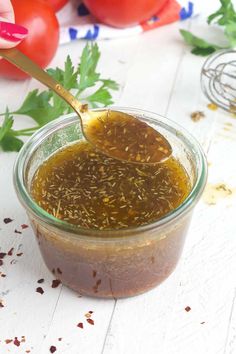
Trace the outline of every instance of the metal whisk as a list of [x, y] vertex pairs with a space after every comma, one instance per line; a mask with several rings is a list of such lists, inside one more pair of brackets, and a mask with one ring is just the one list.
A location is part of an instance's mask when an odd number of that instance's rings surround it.
[[222, 50], [212, 54], [205, 62], [202, 68], [201, 75], [201, 83], [203, 91], [209, 100], [213, 103], [227, 111], [232, 113], [236, 113], [236, 50]]

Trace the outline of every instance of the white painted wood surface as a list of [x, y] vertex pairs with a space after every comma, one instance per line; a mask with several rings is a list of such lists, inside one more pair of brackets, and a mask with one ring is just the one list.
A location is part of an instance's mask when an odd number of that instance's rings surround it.
[[[220, 199], [215, 205], [209, 205], [201, 200], [196, 208], [183, 254], [175, 272], [159, 287], [143, 295], [128, 299], [116, 300], [106, 300], [81, 297], [65, 287], [51, 288], [52, 275], [47, 270], [39, 253], [31, 228], [21, 229], [21, 224], [28, 223], [26, 215], [16, 198], [12, 181], [12, 170], [16, 153], [0, 153], [0, 252], [5, 252], [14, 247], [13, 256], [6, 256], [0, 270], [7, 277], [0, 277], [0, 299], [5, 307], [0, 308], [0, 353], [24, 353], [47, 354], [51, 345], [58, 347], [56, 353], [77, 354], [169, 354], [236, 354], [236, 224], [235, 220], [236, 202], [235, 193], [230, 197]], [[214, 112], [206, 108], [207, 101], [201, 92], [199, 80], [201, 67], [204, 59], [191, 55], [188, 48], [184, 45], [178, 33], [178, 27], [189, 27], [203, 31], [206, 27], [204, 13], [208, 13], [215, 9], [217, 1], [203, 2], [203, 15], [189, 22], [169, 25], [136, 37], [113, 41], [101, 41], [99, 44], [102, 54], [99, 70], [106, 76], [116, 79], [120, 84], [120, 91], [114, 96], [116, 104], [137, 107], [157, 112], [177, 121], [193, 133], [208, 152], [209, 166], [209, 183], [224, 183], [235, 191], [236, 185], [236, 166], [235, 162], [236, 140], [236, 119], [219, 110]], [[0, 108], [2, 112], [7, 104], [12, 111], [20, 104], [28, 91], [41, 85], [34, 81], [16, 83], [0, 80]], [[51, 66], [62, 65], [68, 52], [75, 62], [80, 55], [85, 42], [80, 41], [60, 48]], [[204, 110], [206, 117], [195, 124], [190, 118], [190, 113], [197, 110]], [[28, 127], [31, 123], [27, 117], [16, 117], [18, 128]], [[17, 338], [21, 341], [21, 336], [25, 336], [25, 341], [18, 347], [12, 343], [6, 344], [4, 340]], [[42, 295], [35, 292], [39, 278], [44, 278], [45, 282], [41, 285], [46, 292]], [[87, 324], [84, 314], [93, 310], [94, 326]], [[15, 220], [7, 225], [2, 222], [5, 217], [10, 217]], [[84, 322], [84, 329], [76, 327], [79, 322]], [[15, 234], [15, 229], [22, 230], [22, 234]], [[191, 306], [191, 311], [185, 312], [186, 306]], [[22, 256], [15, 255], [23, 252]]]

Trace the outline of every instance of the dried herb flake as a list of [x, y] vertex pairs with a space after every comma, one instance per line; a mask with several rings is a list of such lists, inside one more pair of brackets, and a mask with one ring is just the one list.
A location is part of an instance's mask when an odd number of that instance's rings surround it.
[[42, 279], [40, 279], [36, 282], [40, 284], [44, 282], [44, 281], [43, 277]]
[[13, 221], [13, 219], [9, 218], [4, 218], [3, 221], [6, 225], [7, 224]]
[[16, 229], [15, 228], [14, 233], [21, 234], [22, 234], [22, 232]]

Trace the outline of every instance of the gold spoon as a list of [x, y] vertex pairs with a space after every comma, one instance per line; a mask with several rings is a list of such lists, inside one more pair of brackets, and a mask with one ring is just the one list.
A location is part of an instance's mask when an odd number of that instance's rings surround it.
[[172, 153], [171, 146], [164, 136], [151, 127], [134, 116], [118, 111], [107, 109], [96, 111], [89, 110], [87, 105], [80, 102], [67, 90], [58, 82], [42, 69], [34, 62], [15, 48], [10, 49], [0, 49], [0, 56], [4, 58], [8, 61], [39, 81], [54, 91], [72, 107], [79, 117], [81, 121], [81, 128], [86, 139], [95, 147], [106, 155], [126, 161], [137, 163], [156, 163], [161, 162], [169, 158]]

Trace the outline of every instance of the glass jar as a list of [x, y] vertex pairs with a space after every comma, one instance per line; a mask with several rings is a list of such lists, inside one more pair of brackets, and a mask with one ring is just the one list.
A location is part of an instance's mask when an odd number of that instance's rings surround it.
[[19, 199], [26, 210], [32, 225], [44, 260], [49, 270], [64, 284], [81, 294], [98, 297], [118, 298], [136, 295], [144, 292], [158, 285], [169, 276], [174, 269], [180, 257], [193, 209], [202, 194], [207, 178], [207, 166], [205, 156], [198, 142], [187, 132], [174, 122], [154, 113], [129, 108], [113, 107], [115, 109], [134, 115], [148, 124], [165, 136], [172, 146], [173, 150], [173, 155], [184, 167], [189, 177], [191, 185], [191, 192], [180, 206], [157, 221], [143, 226], [116, 230], [104, 230], [84, 229], [55, 218], [37, 205], [31, 197], [30, 192], [32, 178], [38, 167], [55, 152], [65, 146], [83, 139], [79, 121], [75, 114], [64, 116], [48, 124], [35, 133], [23, 147], [18, 156], [14, 171], [14, 182], [17, 194]]

